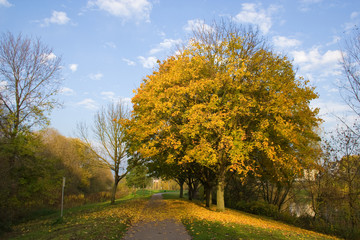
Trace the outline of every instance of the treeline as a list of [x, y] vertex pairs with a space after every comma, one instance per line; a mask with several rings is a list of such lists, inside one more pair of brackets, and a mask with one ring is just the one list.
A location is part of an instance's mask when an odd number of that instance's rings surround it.
[[[110, 170], [104, 167], [100, 161], [92, 154], [82, 141], [75, 138], [68, 138], [61, 135], [56, 131], [52, 129], [47, 129], [42, 131], [33, 133], [20, 134], [13, 139], [8, 139], [4, 137], [0, 138], [0, 163], [1, 167], [0, 196], [0, 217], [1, 221], [0, 225], [5, 228], [10, 227], [11, 223], [28, 214], [39, 210], [50, 209], [59, 209], [61, 198], [61, 190], [63, 177], [66, 177], [65, 199], [69, 199], [68, 203], [79, 199], [83, 204], [86, 198], [89, 201], [100, 201], [105, 197], [108, 201], [110, 194], [101, 195], [100, 193], [109, 191], [112, 185], [112, 176]], [[80, 199], [79, 196], [84, 196]]]

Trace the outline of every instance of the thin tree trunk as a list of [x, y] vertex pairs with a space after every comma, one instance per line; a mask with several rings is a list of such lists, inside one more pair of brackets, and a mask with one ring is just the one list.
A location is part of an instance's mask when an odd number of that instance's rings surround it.
[[[348, 196], [348, 201], [350, 217], [351, 226], [351, 230], [354, 231], [356, 223], [355, 217], [355, 213], [353, 204], [355, 201], [354, 202], [352, 197], [353, 193], [353, 190], [352, 183], [350, 175], [348, 178], [349, 179], [348, 184], [349, 191]], [[349, 172], [349, 170], [347, 171]], [[351, 174], [347, 174], [349, 175]]]
[[119, 181], [119, 177], [116, 175], [115, 174], [114, 181], [114, 185], [112, 190], [111, 199], [111, 204], [115, 204], [115, 200], [117, 188]]
[[288, 195], [290, 191], [290, 186], [289, 186], [284, 190], [284, 194], [283, 192], [282, 196], [278, 202], [278, 209], [280, 212], [281, 208], [285, 202], [286, 198]]

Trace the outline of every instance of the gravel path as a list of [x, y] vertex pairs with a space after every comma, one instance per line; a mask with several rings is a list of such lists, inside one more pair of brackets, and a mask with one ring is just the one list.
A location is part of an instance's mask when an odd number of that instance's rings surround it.
[[[186, 229], [182, 223], [177, 221], [173, 219], [167, 219], [160, 221], [144, 222], [140, 222], [131, 227], [124, 236], [123, 240], [183, 240], [191, 240], [191, 238], [187, 232]], [[154, 194], [146, 206], [146, 210], [152, 210], [156, 211], [158, 209], [160, 210], [165, 204], [162, 198], [162, 193], [158, 194]]]

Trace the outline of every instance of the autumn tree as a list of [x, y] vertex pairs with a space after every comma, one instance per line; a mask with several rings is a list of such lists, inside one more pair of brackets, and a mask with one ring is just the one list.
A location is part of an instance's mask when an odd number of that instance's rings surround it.
[[112, 182], [112, 175], [109, 168], [107, 168], [99, 158], [88, 148], [84, 142], [77, 138], [71, 138], [63, 136], [57, 131], [54, 129], [45, 129], [38, 133], [44, 146], [39, 153], [42, 157], [48, 161], [57, 162], [53, 164], [59, 184], [64, 176], [66, 177], [66, 194], [77, 194], [82, 193], [86, 194], [99, 192], [102, 191], [107, 191]]
[[9, 32], [2, 35], [0, 41], [0, 108], [1, 110], [0, 129], [7, 138], [15, 138], [19, 132], [28, 131], [33, 125], [43, 126], [48, 123], [47, 113], [56, 106], [57, 101], [54, 97], [59, 89], [61, 65], [61, 58], [55, 55], [52, 49], [39, 40], [26, 37], [20, 34], [15, 36]]
[[159, 63], [158, 69], [143, 81], [132, 100], [134, 107], [131, 133], [139, 142], [137, 151], [146, 157], [167, 153], [167, 162], [174, 162], [178, 156], [184, 155], [178, 163], [193, 162], [212, 169], [216, 177], [217, 189], [217, 209], [222, 212], [225, 207], [224, 199], [225, 177], [227, 172], [234, 171], [242, 175], [252, 172], [260, 175], [261, 161], [272, 169], [274, 178], [282, 178], [285, 171], [289, 174], [298, 174], [306, 163], [312, 160], [308, 155], [312, 147], [311, 143], [318, 140], [318, 136], [313, 130], [319, 123], [317, 112], [309, 107], [310, 100], [317, 98], [313, 88], [308, 86], [308, 82], [296, 77], [292, 64], [286, 57], [280, 56], [266, 49], [265, 44], [259, 33], [251, 28], [240, 27], [230, 23], [215, 23], [210, 27], [204, 25], [194, 30], [194, 36], [179, 53]]
[[114, 177], [114, 182], [111, 197], [111, 203], [114, 204], [118, 182], [125, 177], [129, 170], [128, 165], [127, 150], [126, 131], [124, 123], [129, 117], [129, 112], [124, 103], [120, 101], [120, 102], [111, 104], [97, 112], [95, 116], [92, 131], [94, 139], [92, 141], [88, 135], [87, 126], [83, 124], [79, 126], [79, 134], [88, 147], [106, 166], [112, 170]]

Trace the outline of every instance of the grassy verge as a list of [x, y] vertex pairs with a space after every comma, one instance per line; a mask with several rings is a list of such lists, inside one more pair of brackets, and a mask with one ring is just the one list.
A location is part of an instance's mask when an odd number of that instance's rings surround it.
[[178, 199], [179, 192], [167, 192], [163, 194], [166, 204], [154, 209], [144, 209], [147, 202], [147, 198], [154, 192], [150, 191], [143, 191], [127, 197], [117, 200], [115, 205], [110, 205], [109, 202], [105, 203], [93, 204], [68, 209], [65, 213], [63, 219], [59, 219], [57, 214], [52, 214], [14, 226], [14, 231], [3, 238], [6, 239], [121, 239], [129, 227], [140, 220], [159, 221], [169, 218], [173, 218], [184, 223], [187, 230], [194, 240], [209, 239], [320, 239], [336, 239], [332, 237], [309, 231], [285, 224], [269, 219], [233, 210], [228, 209], [224, 212], [216, 212], [215, 208], [209, 209], [205, 208], [200, 202], [191, 202], [187, 200]]
[[164, 192], [163, 190], [154, 190], [140, 189], [142, 190], [138, 190], [134, 193], [132, 193], [128, 195], [123, 197], [116, 200], [116, 202], [120, 202], [125, 200], [141, 198], [150, 198], [153, 194], [157, 193]]
[[173, 191], [171, 192], [167, 192], [162, 194], [164, 200], [165, 199], [179, 199], [179, 191]]
[[311, 239], [315, 240], [328, 239], [337, 239], [334, 237], [310, 231], [289, 225], [267, 218], [242, 212], [235, 210], [228, 209], [224, 212], [217, 212], [214, 207], [210, 209], [205, 208], [203, 204], [199, 202], [192, 202], [185, 200], [180, 200], [177, 193], [167, 193], [163, 195], [169, 205], [169, 207], [174, 214], [178, 214], [177, 218], [183, 222], [188, 232], [194, 240], [221, 239], [273, 239], [277, 240], [284, 239]]
[[59, 212], [53, 213], [47, 215], [37, 216], [37, 218], [17, 225], [13, 227], [13, 232], [4, 234], [0, 239], [89, 239], [119, 239], [123, 236], [127, 229], [132, 223], [137, 221], [141, 216], [141, 212], [146, 203], [148, 198], [153, 194], [160, 191], [139, 190], [135, 194], [131, 194], [120, 199], [117, 199], [115, 205], [110, 205], [110, 202], [105, 202], [80, 206], [64, 210], [64, 217], [59, 219]]
[[201, 240], [216, 239], [223, 240], [230, 239], [228, 240], [239, 239], [279, 240], [288, 239], [311, 239], [315, 240], [319, 239], [330, 239], [326, 236], [321, 236], [314, 233], [296, 233], [280, 229], [269, 229], [240, 224], [230, 223], [215, 222], [203, 220], [195, 220], [184, 219], [183, 222], [193, 240]]

